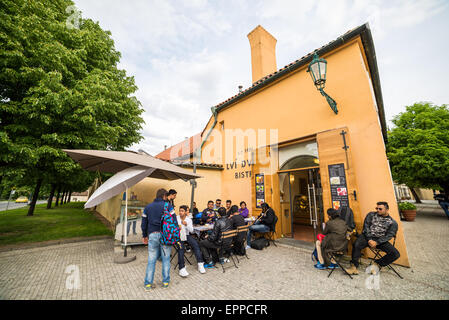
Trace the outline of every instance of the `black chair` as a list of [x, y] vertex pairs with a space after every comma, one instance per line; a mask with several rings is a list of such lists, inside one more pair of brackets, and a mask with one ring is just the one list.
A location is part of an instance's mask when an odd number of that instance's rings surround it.
[[[219, 254], [220, 252], [219, 257], [227, 258], [228, 259], [232, 260], [233, 264], [234, 264], [235, 268], [238, 268], [236, 264], [234, 259], [233, 248], [233, 240], [237, 235], [237, 230], [231, 230], [229, 231], [223, 232], [221, 236], [221, 244]], [[225, 271], [224, 262], [224, 260], [222, 264], [223, 272], [224, 273]]]
[[274, 215], [274, 221], [272, 225], [270, 227], [270, 231], [266, 233], [268, 235], [268, 239], [270, 243], [271, 242], [277, 247], [276, 243], [274, 238], [275, 238], [276, 233], [276, 229], [275, 229], [278, 219], [276, 215]]
[[[181, 244], [177, 243], [172, 246], [175, 248], [175, 252], [172, 256], [170, 260], [170, 264], [174, 258], [178, 255], [179, 255], [180, 245]], [[186, 256], [184, 253], [184, 258], [191, 266], [192, 264]], [[178, 259], [177, 258], [176, 263], [174, 269], [176, 269], [178, 267], [179, 263]]]
[[[243, 241], [238, 243], [241, 245], [243, 250], [245, 250], [244, 256], [245, 255], [248, 260], [249, 258], [246, 252], [246, 250], [247, 234], [249, 230], [249, 225], [245, 225], [243, 226], [237, 227], [237, 235], [236, 239], [238, 239], [242, 238]], [[238, 263], [239, 261], [239, 260], [237, 256], [236, 256]]]
[[[332, 263], [332, 259], [336, 263], [341, 270], [352, 279], [354, 279], [352, 277], [347, 271], [341, 264], [341, 261], [344, 255], [347, 254], [348, 250], [348, 245], [351, 238], [352, 232], [347, 232], [346, 235], [346, 239], [344, 244], [342, 248], [337, 250], [327, 251], [327, 253]], [[336, 268], [332, 268], [328, 275], [328, 277], [330, 277]]]
[[[374, 258], [369, 258], [372, 259], [372, 260], [370, 264], [371, 266], [373, 262], [374, 262], [374, 260], [382, 258], [383, 255], [380, 253], [383, 253], [383, 251], [377, 248], [372, 248], [368, 246], [369, 249], [373, 252], [374, 256]], [[386, 266], [395, 273], [400, 279], [404, 279], [403, 278], [394, 268], [391, 264], [390, 264]], [[395, 247], [396, 240], [396, 236], [394, 236], [393, 239], [393, 247]]]

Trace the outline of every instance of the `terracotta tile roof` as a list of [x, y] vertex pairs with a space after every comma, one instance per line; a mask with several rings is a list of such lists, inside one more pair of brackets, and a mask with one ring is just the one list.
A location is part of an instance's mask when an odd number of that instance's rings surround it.
[[193, 154], [193, 151], [200, 146], [201, 142], [201, 133], [199, 133], [183, 141], [170, 147], [156, 155], [155, 157], [159, 159], [167, 161], [171, 161], [175, 159], [187, 157]]

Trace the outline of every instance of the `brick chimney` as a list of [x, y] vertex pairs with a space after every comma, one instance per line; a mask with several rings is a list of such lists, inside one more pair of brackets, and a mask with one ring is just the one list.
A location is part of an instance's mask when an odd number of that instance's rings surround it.
[[253, 83], [257, 81], [265, 76], [274, 72], [277, 70], [276, 63], [275, 47], [277, 40], [261, 26], [259, 24], [255, 29], [248, 34], [248, 38], [250, 43], [251, 49], [252, 78]]

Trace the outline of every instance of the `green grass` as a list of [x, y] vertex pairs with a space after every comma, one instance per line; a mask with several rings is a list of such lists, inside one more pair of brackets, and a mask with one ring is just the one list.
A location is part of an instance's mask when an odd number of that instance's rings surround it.
[[106, 235], [113, 235], [113, 232], [107, 228], [91, 212], [83, 210], [84, 202], [69, 203], [47, 210], [45, 204], [36, 205], [34, 213], [34, 216], [26, 216], [28, 211], [28, 206], [17, 209], [5, 211], [0, 211], [0, 246], [15, 244], [28, 243], [79, 237], [84, 237]]

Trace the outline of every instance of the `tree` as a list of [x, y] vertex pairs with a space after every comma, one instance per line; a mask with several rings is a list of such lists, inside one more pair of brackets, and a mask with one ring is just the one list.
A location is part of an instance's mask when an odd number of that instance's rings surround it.
[[[68, 177], [66, 172], [74, 172], [75, 164], [61, 149], [87, 149], [120, 150], [141, 140], [140, 130], [142, 122], [140, 103], [133, 95], [137, 88], [132, 77], [128, 77], [125, 71], [118, 69], [117, 65], [120, 59], [120, 53], [115, 50], [110, 32], [102, 30], [98, 24], [89, 19], [81, 19], [79, 28], [68, 28], [67, 24], [70, 14], [65, 10], [74, 4], [71, 0], [36, 1], [14, 0], [3, 0], [0, 5], [0, 167], [10, 170], [25, 170], [27, 179], [33, 181], [34, 187], [33, 195], [37, 197], [42, 183], [51, 183], [61, 177]], [[33, 215], [35, 199], [34, 196], [28, 215]]]
[[389, 133], [387, 150], [394, 180], [399, 183], [403, 183], [412, 188], [418, 188], [418, 187], [444, 190], [446, 194], [449, 194], [449, 110], [447, 105], [437, 106], [430, 103], [422, 102], [406, 107], [406, 111], [396, 116], [392, 121], [395, 126]]

